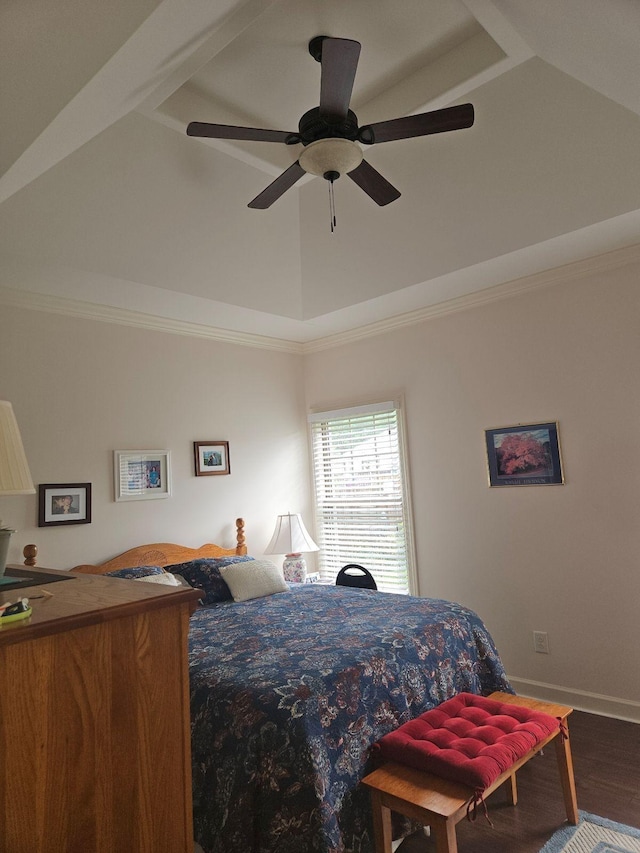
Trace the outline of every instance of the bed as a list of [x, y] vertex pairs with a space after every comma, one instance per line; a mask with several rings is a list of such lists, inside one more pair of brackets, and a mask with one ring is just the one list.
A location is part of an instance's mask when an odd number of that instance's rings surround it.
[[[371, 768], [371, 745], [385, 733], [459, 692], [512, 692], [492, 638], [479, 616], [458, 603], [319, 584], [285, 584], [281, 591], [245, 600], [215, 600], [203, 586], [203, 604], [191, 617], [189, 644], [195, 838], [207, 853], [373, 853], [374, 845], [368, 794], [358, 782]], [[220, 574], [230, 571], [246, 579], [257, 575], [262, 562], [246, 556], [243, 521], [238, 519], [236, 548], [185, 549], [165, 543], [134, 548], [100, 566], [79, 565], [75, 570], [102, 573], [151, 564], [173, 568], [182, 579], [195, 567], [218, 565]]]

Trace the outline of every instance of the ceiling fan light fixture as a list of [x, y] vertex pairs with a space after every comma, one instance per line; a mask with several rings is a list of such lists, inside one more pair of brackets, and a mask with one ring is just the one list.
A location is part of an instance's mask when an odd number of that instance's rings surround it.
[[299, 163], [305, 172], [318, 176], [324, 177], [326, 173], [336, 173], [340, 175], [349, 173], [360, 165], [363, 159], [363, 151], [356, 142], [342, 138], [325, 138], [313, 142], [306, 146], [299, 158]]

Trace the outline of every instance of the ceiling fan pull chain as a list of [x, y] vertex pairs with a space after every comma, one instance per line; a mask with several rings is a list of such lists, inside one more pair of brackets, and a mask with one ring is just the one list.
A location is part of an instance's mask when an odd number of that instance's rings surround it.
[[332, 233], [334, 232], [336, 225], [335, 203], [334, 188], [334, 181], [333, 177], [328, 179], [329, 191], [330, 220], [330, 228]]

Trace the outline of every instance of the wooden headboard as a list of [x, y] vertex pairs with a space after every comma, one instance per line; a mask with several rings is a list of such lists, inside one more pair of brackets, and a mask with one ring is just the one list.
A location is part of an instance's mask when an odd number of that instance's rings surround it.
[[[71, 571], [80, 573], [101, 574], [119, 569], [145, 565], [164, 566], [185, 562], [195, 559], [228, 556], [246, 555], [247, 551], [244, 531], [244, 519], [238, 518], [236, 522], [236, 548], [229, 549], [213, 544], [206, 544], [196, 549], [169, 543], [153, 543], [135, 547], [99, 565], [83, 564], [74, 567]], [[37, 549], [36, 545], [28, 545], [24, 547], [25, 565], [34, 566], [36, 563]]]

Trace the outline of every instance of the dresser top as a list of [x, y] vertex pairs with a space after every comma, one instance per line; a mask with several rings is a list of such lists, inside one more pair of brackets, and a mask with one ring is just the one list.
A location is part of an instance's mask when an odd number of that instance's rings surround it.
[[[18, 579], [33, 578], [34, 585], [0, 590], [0, 603], [12, 602], [24, 597], [28, 599], [33, 613], [26, 619], [0, 626], [0, 646], [16, 643], [147, 611], [187, 603], [194, 609], [201, 593], [193, 589], [140, 582], [98, 575], [78, 574], [48, 569], [9, 565], [6, 572]], [[52, 582], [42, 583], [43, 579], [53, 575], [62, 579]]]

